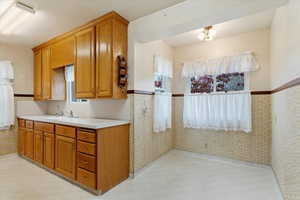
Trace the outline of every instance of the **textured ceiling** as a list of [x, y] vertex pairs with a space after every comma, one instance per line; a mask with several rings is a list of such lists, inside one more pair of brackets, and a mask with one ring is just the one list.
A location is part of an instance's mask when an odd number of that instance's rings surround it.
[[[220, 24], [214, 25], [214, 29], [218, 32], [217, 33], [216, 39], [230, 36], [257, 30], [260, 29], [269, 28], [271, 25], [272, 21], [275, 11], [276, 10], [272, 9], [263, 12], [233, 20], [228, 21]], [[200, 30], [200, 26], [199, 29], [188, 32], [171, 37], [163, 41], [174, 47], [202, 42], [198, 39], [199, 32], [200, 34]]]
[[[0, 42], [5, 43], [22, 45], [32, 47], [48, 40], [56, 36], [72, 29], [106, 13], [113, 10], [117, 11], [121, 15], [130, 21], [150, 14], [157, 11], [171, 6], [184, 1], [185, 0], [22, 0], [22, 2], [26, 3], [36, 8], [36, 14], [31, 16], [15, 31], [9, 35], [0, 35]], [[0, 0], [0, 16], [6, 6], [10, 4], [13, 0]]]

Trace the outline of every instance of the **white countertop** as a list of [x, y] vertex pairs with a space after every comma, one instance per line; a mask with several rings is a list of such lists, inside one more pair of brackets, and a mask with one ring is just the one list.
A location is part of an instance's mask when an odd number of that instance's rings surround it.
[[74, 118], [62, 116], [46, 115], [20, 115], [22, 116], [18, 116], [18, 118], [42, 122], [53, 123], [78, 127], [93, 129], [98, 129], [116, 126], [124, 125], [129, 124], [129, 121], [125, 121], [106, 119], [86, 118]]

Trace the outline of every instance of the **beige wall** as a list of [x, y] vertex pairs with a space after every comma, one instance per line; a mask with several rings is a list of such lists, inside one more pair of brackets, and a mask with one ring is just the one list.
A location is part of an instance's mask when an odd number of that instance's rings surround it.
[[178, 97], [174, 98], [175, 108], [174, 118], [175, 140], [175, 148], [181, 150], [182, 150], [219, 156], [223, 156], [228, 158], [250, 162], [262, 164], [270, 165], [271, 161], [271, 110], [270, 95], [254, 95], [252, 98], [252, 121], [253, 131], [250, 133], [227, 131], [229, 132], [221, 131], [193, 129], [189, 129], [183, 128], [182, 118], [183, 102], [183, 97]]
[[[299, 200], [300, 196], [300, 117], [300, 106], [299, 102], [300, 96], [300, 86], [299, 86], [284, 90], [272, 95], [272, 128], [273, 132], [272, 153], [272, 165], [279, 181], [282, 190], [286, 200]], [[297, 0], [291, 0], [288, 5], [277, 10], [272, 26], [271, 37], [271, 82], [272, 88], [276, 88], [289, 81], [300, 77], [300, 62], [299, 58], [300, 52], [300, 17], [299, 13], [300, 7], [300, 2]]]
[[172, 61], [173, 59], [173, 48], [166, 44], [165, 42], [161, 41], [153, 41], [155, 42], [143, 43], [136, 43], [135, 48], [135, 65], [134, 69], [135, 73], [134, 80], [134, 90], [154, 91], [154, 77], [153, 72], [154, 74], [154, 68], [153, 64], [155, 55], [160, 55]]
[[13, 66], [15, 74], [15, 78], [14, 85], [15, 93], [19, 93], [32, 94], [33, 92], [33, 59], [33, 53], [31, 49], [27, 47], [17, 46], [2, 44], [0, 42], [0, 60], [9, 60], [13, 62]]
[[265, 29], [252, 32], [245, 33], [208, 42], [204, 42], [196, 44], [178, 47], [174, 49], [175, 76], [173, 85], [175, 93], [184, 93], [184, 84], [181, 77], [182, 65], [182, 61], [191, 61], [199, 59], [206, 59], [234, 55], [247, 51], [252, 51], [255, 55], [260, 65], [261, 65], [259, 71], [252, 72], [250, 76], [250, 86], [252, 90], [270, 90], [270, 63], [269, 65], [270, 59], [270, 29]]
[[[31, 49], [27, 47], [17, 46], [12, 45], [0, 44], [0, 60], [8, 60], [12, 61], [14, 70], [15, 77], [14, 84], [14, 92], [21, 94], [33, 94], [33, 54]], [[15, 98], [16, 115], [33, 114], [44, 114], [47, 109], [47, 102], [35, 102], [30, 98]], [[16, 130], [13, 128], [10, 130], [4, 131], [0, 131], [0, 155], [2, 155], [16, 152], [17, 142]]]
[[[139, 170], [156, 159], [163, 154], [173, 148], [173, 132], [172, 130], [162, 133], [153, 133], [153, 124], [152, 120], [153, 112], [153, 95], [143, 95], [135, 94], [133, 103], [134, 115], [134, 167], [135, 171]], [[154, 77], [153, 70], [154, 68], [153, 63], [154, 55], [159, 55], [173, 61], [173, 49], [164, 42], [162, 41], [154, 41], [146, 44], [137, 43], [135, 50], [136, 57], [135, 58], [135, 74], [134, 89], [137, 90], [149, 91], [154, 92]]]
[[[194, 129], [184, 129], [182, 124], [183, 104], [183, 97], [178, 97], [174, 98], [175, 106], [175, 148], [195, 152], [227, 157], [240, 160], [264, 164], [270, 164], [271, 158], [271, 114], [270, 95], [261, 95], [257, 96], [252, 96], [252, 108], [253, 130], [251, 133], [235, 132], [213, 131]], [[235, 55], [241, 52], [250, 51], [254, 52], [261, 67], [258, 72], [253, 72], [250, 76], [250, 84], [252, 90], [270, 90], [269, 67], [269, 41], [270, 29], [264, 29], [215, 40], [210, 42], [184, 46], [175, 48], [174, 54], [175, 66], [175, 77], [173, 81], [174, 89], [174, 93], [183, 93], [185, 85], [181, 77], [182, 66], [181, 62], [196, 60], [201, 58], [204, 59], [231, 55]]]

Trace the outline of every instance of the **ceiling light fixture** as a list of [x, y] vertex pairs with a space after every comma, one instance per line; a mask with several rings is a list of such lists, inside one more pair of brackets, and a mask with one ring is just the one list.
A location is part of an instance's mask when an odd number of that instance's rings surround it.
[[23, 23], [30, 15], [35, 14], [35, 12], [34, 8], [21, 2], [17, 1], [18, 2], [13, 2], [8, 8], [6, 11], [5, 10], [1, 16], [0, 14], [0, 33], [7, 35], [12, 33], [16, 29], [21, 27]]
[[203, 28], [199, 31], [201, 31], [199, 35], [198, 36], [199, 39], [203, 41], [208, 41], [213, 40], [216, 36], [216, 31], [217, 30], [213, 29], [213, 26], [209, 26], [204, 28]]

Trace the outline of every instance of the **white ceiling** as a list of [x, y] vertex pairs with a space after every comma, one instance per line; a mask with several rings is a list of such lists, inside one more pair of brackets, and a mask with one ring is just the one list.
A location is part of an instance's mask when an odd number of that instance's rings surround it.
[[[214, 29], [217, 31], [217, 35], [216, 39], [230, 36], [257, 30], [266, 28], [270, 27], [272, 22], [275, 11], [276, 10], [272, 9], [263, 12], [233, 20], [228, 21], [220, 24], [214, 25]], [[190, 44], [204, 42], [199, 40], [197, 36], [199, 35], [201, 26], [199, 29], [188, 32], [171, 37], [164, 40], [165, 42], [174, 47], [176, 47]]]
[[[114, 10], [130, 21], [150, 14], [154, 12], [171, 6], [184, 1], [185, 0], [108, 0], [20, 0], [23, 2], [33, 6], [37, 11], [35, 15], [33, 15], [26, 19], [26, 23], [23, 23], [14, 34], [8, 35], [0, 35], [0, 42], [5, 43], [23, 45], [32, 47], [48, 40], [58, 35], [68, 31], [74, 28], [100, 16], [110, 11]], [[0, 16], [5, 7], [13, 1], [11, 0], [0, 0]]]

